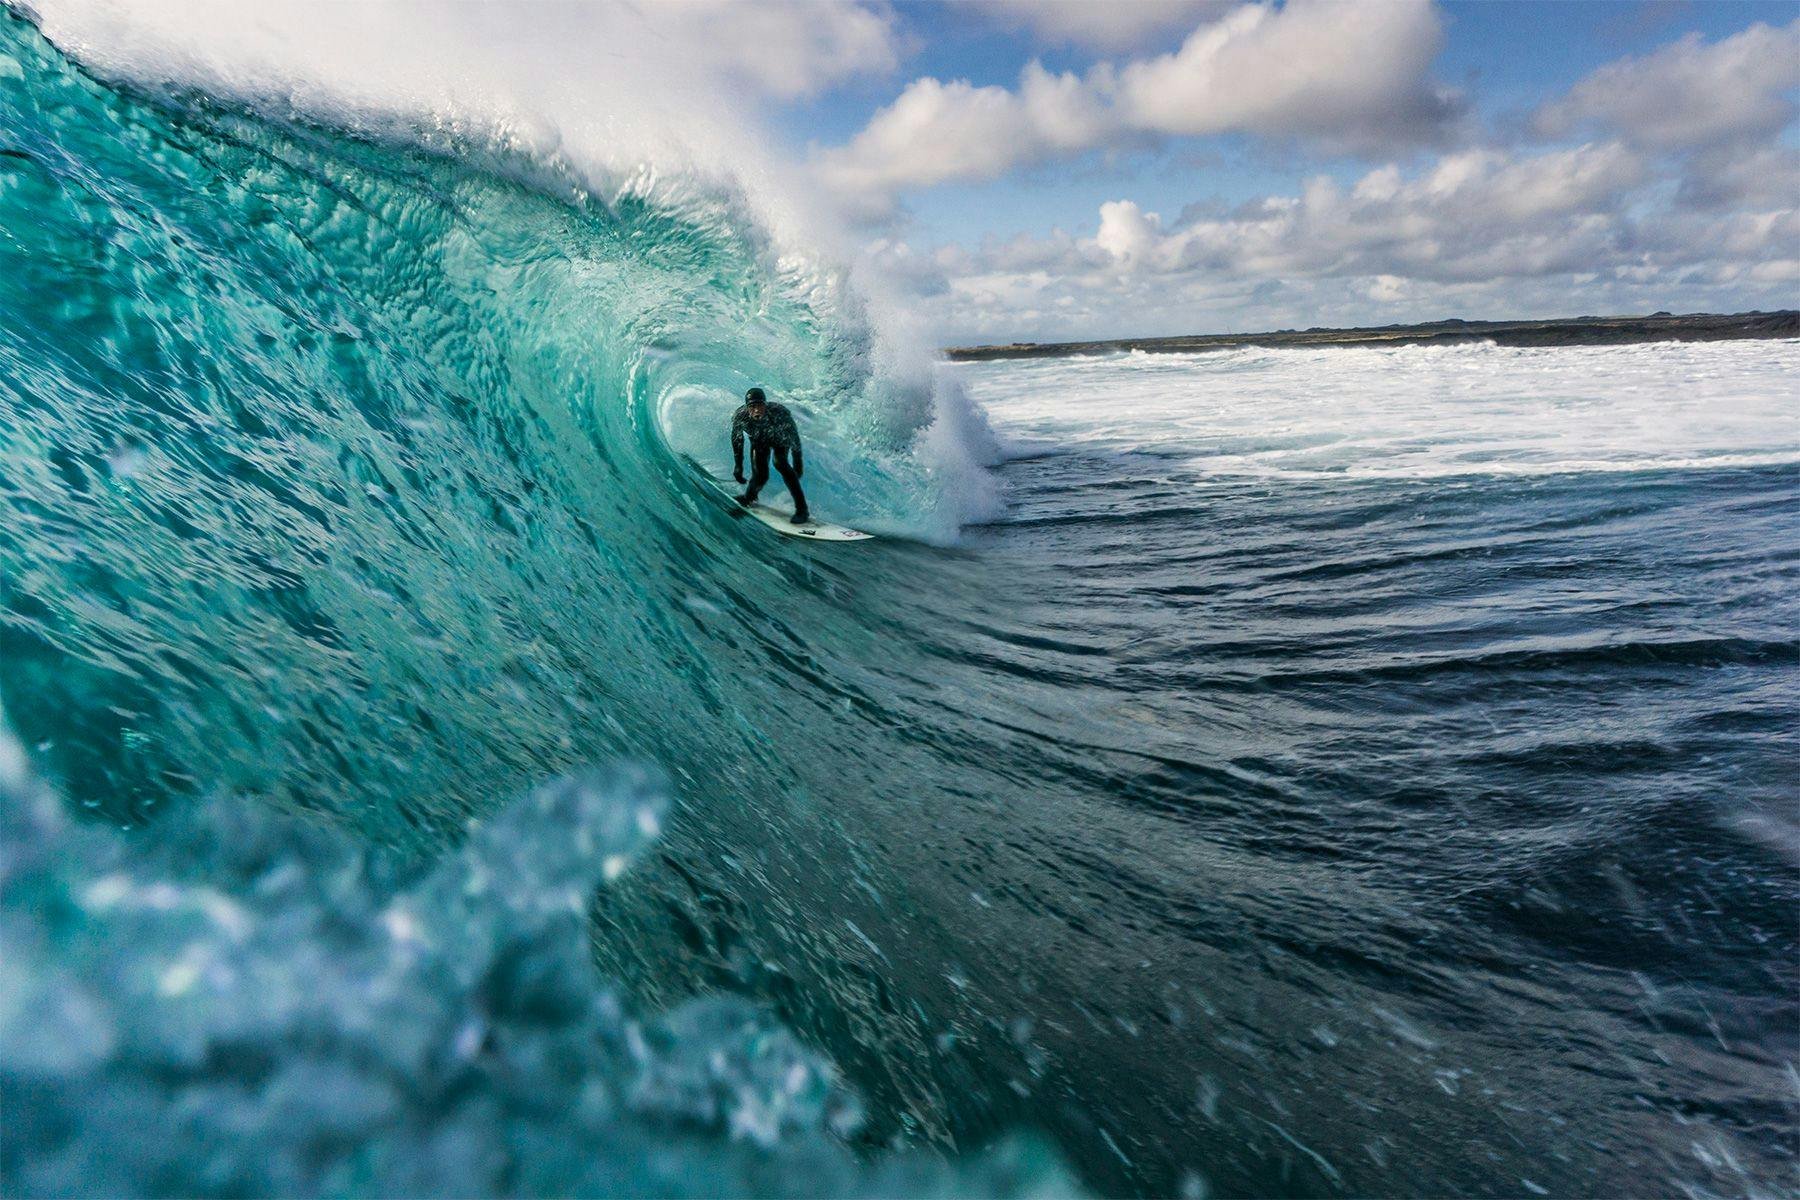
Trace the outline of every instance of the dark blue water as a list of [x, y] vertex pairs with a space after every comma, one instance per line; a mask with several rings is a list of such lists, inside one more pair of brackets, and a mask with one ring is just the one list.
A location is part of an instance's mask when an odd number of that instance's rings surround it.
[[[1794, 344], [1363, 360], [1317, 356], [1162, 364], [1163, 383], [1212, 444], [1146, 409], [1140, 364], [988, 367], [952, 382], [879, 368], [872, 329], [784, 267], [730, 203], [628, 187], [599, 196], [555, 164], [355, 138], [192, 96], [148, 98], [96, 83], [8, 18], [0, 94], [0, 772], [7, 830], [0, 862], [0, 1173], [9, 1194], [765, 1194], [1768, 1195], [1795, 1189], [1800, 856], [1791, 755], [1800, 715], [1800, 483], [1779, 391]], [[723, 456], [723, 422], [746, 382], [769, 385], [801, 413], [815, 507], [889, 536], [833, 551], [733, 520], [679, 455]], [[930, 423], [950, 412], [959, 444], [983, 441], [958, 388], [984, 399], [1019, 454], [993, 471], [1006, 511], [939, 546], [973, 484]], [[1365, 436], [1339, 400], [1394, 391], [1414, 416]], [[1313, 456], [1304, 470], [1243, 468], [1284, 446]], [[1461, 442], [1430, 423], [1475, 395]]]
[[1007, 468], [1020, 511], [975, 543], [1004, 586], [968, 629], [975, 672], [1001, 671], [1018, 712], [971, 757], [1037, 762], [1027, 802], [976, 837], [961, 829], [944, 850], [959, 883], [1027, 919], [995, 918], [977, 961], [1003, 959], [1002, 977], [1046, 976], [1034, 995], [1034, 1038], [1053, 1048], [1058, 1086], [1096, 1125], [1084, 1160], [1108, 1189], [1170, 1190], [1181, 1162], [1225, 1194], [1590, 1194], [1769, 1193], [1792, 1182], [1796, 1093], [1794, 736], [1797, 731], [1796, 475], [1792, 468], [1394, 483], [1223, 483], [1197, 490], [1154, 456], [1055, 455]]

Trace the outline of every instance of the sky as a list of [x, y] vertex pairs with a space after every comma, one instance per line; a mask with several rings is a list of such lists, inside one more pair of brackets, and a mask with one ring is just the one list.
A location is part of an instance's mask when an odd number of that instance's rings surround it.
[[1800, 306], [1800, 3], [1307, 0], [1252, 5], [1221, 0], [965, 0], [957, 3], [799, 5], [803, 29], [771, 17], [766, 43], [741, 42], [742, 57], [765, 76], [763, 105], [770, 135], [849, 225], [864, 260], [892, 277], [942, 342], [1050, 340], [1416, 321]]
[[959, 0], [953, 3], [891, 0], [387, 0], [319, 5], [313, 0], [32, 0], [46, 33], [100, 70], [282, 100], [309, 112], [384, 112], [487, 127], [612, 177], [673, 161], [742, 188], [781, 244], [849, 264], [877, 304], [903, 309], [912, 330], [939, 345], [1479, 319], [1800, 308], [1800, 0]]

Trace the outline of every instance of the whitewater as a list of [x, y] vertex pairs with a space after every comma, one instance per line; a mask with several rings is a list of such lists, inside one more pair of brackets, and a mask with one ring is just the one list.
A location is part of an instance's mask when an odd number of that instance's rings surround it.
[[[125, 54], [76, 14], [0, 18], [0, 1087], [0, 1185], [8, 1194], [1777, 1195], [1795, 1187], [1800, 849], [1790, 751], [1800, 724], [1800, 343], [1278, 350], [940, 366], [908, 346], [874, 283], [837, 269], [762, 165], [708, 172], [727, 141], [632, 125], [630, 146], [414, 94], [358, 95], [354, 60], [310, 91], [226, 55]], [[815, 510], [884, 536], [855, 547], [811, 547], [729, 518], [683, 460], [725, 473], [728, 414], [755, 383], [799, 414]]]

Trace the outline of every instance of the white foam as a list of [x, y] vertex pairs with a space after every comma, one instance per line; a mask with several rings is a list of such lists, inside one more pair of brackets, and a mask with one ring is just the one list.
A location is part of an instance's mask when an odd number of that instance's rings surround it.
[[1290, 349], [1247, 348], [1211, 354], [1147, 355], [969, 365], [960, 371], [1004, 438], [1117, 452], [1150, 451], [1179, 457], [1204, 476], [1420, 478], [1768, 465], [1800, 461], [1800, 339], [1515, 350], [1486, 343], [1441, 347]]
[[[571, 165], [603, 189], [651, 174], [690, 176], [749, 196], [761, 221], [793, 246], [810, 251], [826, 239], [834, 252], [843, 244], [765, 133], [760, 92], [743, 77], [755, 46], [734, 45], [730, 36], [741, 14], [731, 6], [562, 3], [503, 5], [416, 0], [371, 0], [365, 3], [302, 3], [295, 0], [31, 0], [23, 4], [49, 39], [98, 74], [149, 87], [195, 88], [274, 111], [358, 129], [482, 139]], [[833, 62], [832, 21], [794, 18], [786, 35], [819, 60]]]

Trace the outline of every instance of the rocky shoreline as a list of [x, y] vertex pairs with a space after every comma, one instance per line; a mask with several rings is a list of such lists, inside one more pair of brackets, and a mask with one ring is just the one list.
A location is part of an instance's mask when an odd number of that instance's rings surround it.
[[947, 348], [944, 353], [952, 362], [1112, 354], [1132, 350], [1154, 353], [1180, 353], [1251, 346], [1300, 347], [1433, 344], [1486, 341], [1505, 346], [1532, 347], [1800, 337], [1800, 310], [1727, 314], [1700, 313], [1680, 315], [1661, 312], [1645, 316], [1612, 316], [1520, 321], [1467, 321], [1455, 319], [1416, 325], [1395, 325], [1370, 328], [1287, 330], [1250, 334], [1196, 335], [1055, 343], [1018, 343]]

